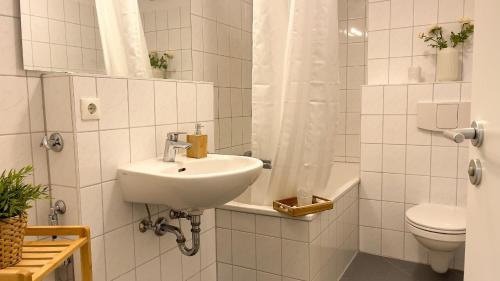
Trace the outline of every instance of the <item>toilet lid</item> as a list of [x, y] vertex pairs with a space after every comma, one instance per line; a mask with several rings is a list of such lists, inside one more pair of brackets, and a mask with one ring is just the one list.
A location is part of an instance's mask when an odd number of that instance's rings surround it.
[[436, 204], [421, 204], [407, 210], [406, 216], [409, 221], [415, 224], [420, 225], [426, 228], [444, 231], [465, 231], [466, 227], [466, 216], [465, 209], [460, 207], [451, 206]]

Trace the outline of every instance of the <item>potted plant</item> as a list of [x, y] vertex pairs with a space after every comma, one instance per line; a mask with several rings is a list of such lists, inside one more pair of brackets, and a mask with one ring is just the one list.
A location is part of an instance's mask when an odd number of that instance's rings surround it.
[[149, 54], [150, 63], [152, 68], [152, 73], [154, 78], [166, 78], [166, 73], [168, 66], [169, 60], [173, 58], [173, 56], [169, 54], [165, 53], [164, 54], [160, 56], [158, 52], [154, 51]]
[[449, 40], [446, 39], [443, 34], [443, 28], [440, 26], [434, 26], [426, 33], [420, 33], [419, 38], [424, 40], [424, 42], [428, 42], [430, 47], [438, 49], [437, 54], [436, 77], [438, 81], [456, 81], [460, 79], [459, 51], [455, 48], [459, 45], [464, 43], [474, 32], [474, 26], [469, 19], [463, 19], [461, 22], [461, 30], [457, 33], [452, 31], [449, 36]]
[[48, 189], [46, 186], [24, 183], [24, 179], [33, 172], [32, 166], [27, 166], [18, 170], [11, 170], [7, 173], [5, 170], [0, 176], [0, 269], [14, 265], [21, 260], [22, 250], [22, 245], [24, 238], [25, 229], [27, 224], [27, 217], [26, 210], [31, 209], [31, 204], [34, 200], [48, 198]]

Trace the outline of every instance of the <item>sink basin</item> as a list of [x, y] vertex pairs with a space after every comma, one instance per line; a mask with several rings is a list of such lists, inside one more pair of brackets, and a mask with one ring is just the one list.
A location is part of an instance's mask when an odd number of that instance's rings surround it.
[[200, 210], [217, 207], [234, 199], [246, 190], [257, 178], [261, 172], [263, 164], [260, 160], [248, 157], [225, 155], [209, 154], [207, 158], [199, 159], [188, 158], [179, 154], [174, 162], [164, 162], [160, 157], [130, 164], [119, 168], [118, 173], [119, 182], [125, 200], [130, 202], [165, 205], [177, 210]]

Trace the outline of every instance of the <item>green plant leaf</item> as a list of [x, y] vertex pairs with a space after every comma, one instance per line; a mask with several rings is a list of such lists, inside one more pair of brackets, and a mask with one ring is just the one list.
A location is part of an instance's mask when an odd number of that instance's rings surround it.
[[0, 177], [0, 219], [8, 218], [20, 215], [26, 212], [27, 209], [31, 208], [31, 204], [34, 200], [41, 199], [48, 199], [48, 187], [41, 185], [25, 184], [25, 178], [32, 173], [33, 169], [32, 166], [27, 166], [17, 170], [12, 169], [8, 171], [3, 171]]

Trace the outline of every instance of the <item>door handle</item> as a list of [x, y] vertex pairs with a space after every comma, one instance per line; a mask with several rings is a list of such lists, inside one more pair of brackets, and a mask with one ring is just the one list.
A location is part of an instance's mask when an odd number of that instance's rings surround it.
[[473, 146], [477, 147], [481, 147], [484, 137], [484, 129], [481, 123], [474, 120], [471, 124], [471, 128], [463, 128], [443, 131], [443, 135], [447, 138], [457, 143], [461, 143], [466, 139], [470, 139]]

